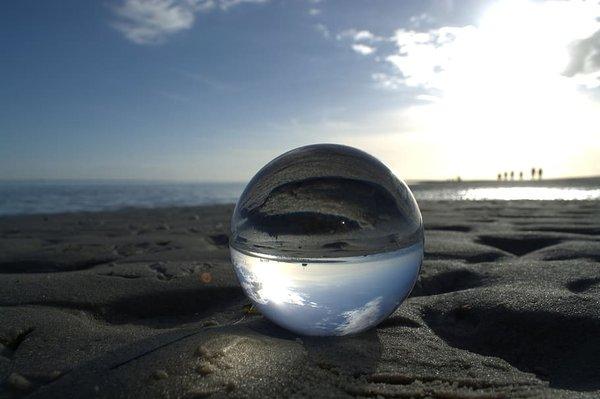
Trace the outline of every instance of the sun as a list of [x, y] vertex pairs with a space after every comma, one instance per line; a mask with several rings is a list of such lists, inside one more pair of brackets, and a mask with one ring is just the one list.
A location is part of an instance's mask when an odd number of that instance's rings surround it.
[[569, 61], [568, 47], [570, 42], [589, 33], [590, 28], [580, 22], [587, 19], [578, 14], [579, 9], [565, 13], [565, 9], [554, 4], [534, 3], [523, 1], [503, 1], [490, 8], [476, 28], [465, 38], [457, 43], [445, 74], [441, 89], [443, 93], [440, 102], [433, 107], [440, 123], [434, 127], [436, 136], [447, 135], [452, 138], [455, 154], [463, 153], [466, 159], [474, 159], [479, 166], [487, 164], [494, 167], [523, 168], [535, 165], [542, 165], [555, 170], [562, 168], [577, 154], [581, 143], [593, 141], [598, 123], [598, 107], [583, 94], [570, 78], [563, 75]]
[[392, 168], [405, 171], [412, 167], [399, 158], [412, 159], [413, 165], [426, 158], [420, 165], [425, 174], [453, 176], [460, 175], [467, 178], [491, 178], [503, 170], [527, 171], [532, 167], [542, 167], [555, 176], [577, 174], [577, 165], [582, 166], [582, 150], [590, 160], [600, 153], [600, 107], [577, 77], [569, 77], [564, 74], [570, 60], [570, 46], [576, 41], [589, 37], [600, 28], [600, 5], [596, 2], [576, 1], [543, 1], [506, 0], [493, 3], [476, 24], [458, 27], [448, 26], [421, 32], [398, 30], [395, 37], [398, 53], [387, 58], [400, 71], [406, 85], [427, 90], [426, 102], [403, 109], [397, 116], [398, 125], [403, 127], [401, 134], [391, 135], [379, 142], [393, 140], [395, 144], [383, 146], [400, 148], [403, 155], [377, 154], [391, 160]]

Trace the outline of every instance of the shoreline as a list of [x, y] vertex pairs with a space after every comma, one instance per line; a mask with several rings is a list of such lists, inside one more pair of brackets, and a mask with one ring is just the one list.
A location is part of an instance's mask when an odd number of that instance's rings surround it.
[[[156, 183], [135, 185], [106, 183], [98, 185], [81, 183], [74, 183], [64, 186], [49, 183], [41, 185], [22, 184], [8, 185], [0, 183], [0, 215], [32, 214], [74, 212], [88, 211], [92, 212], [111, 211], [133, 208], [155, 208], [225, 204], [235, 202], [244, 189], [245, 184], [241, 183], [208, 184], [204, 183]], [[521, 200], [525, 199], [538, 200], [600, 200], [600, 178], [564, 180], [520, 181], [434, 182], [410, 183], [409, 186], [417, 201], [428, 200]]]
[[[59, 217], [80, 215], [83, 216], [121, 214], [145, 212], [151, 212], [155, 211], [159, 213], [163, 212], [178, 211], [184, 212], [194, 210], [228, 208], [235, 208], [236, 202], [223, 202], [225, 203], [190, 205], [140, 206], [125, 206], [112, 209], [96, 210], [81, 210], [49, 212], [6, 214], [0, 214], [0, 219], [39, 217]], [[597, 203], [600, 203], [599, 199], [577, 199], [573, 200], [557, 199], [448, 199], [417, 199], [419, 206], [431, 204], [458, 204], [462, 203], [471, 205], [482, 204], [482, 205], [504, 203], [509, 206], [518, 205], [542, 205], [556, 202], [566, 204], [571, 204], [575, 207], [579, 204], [585, 206], [592, 206]]]

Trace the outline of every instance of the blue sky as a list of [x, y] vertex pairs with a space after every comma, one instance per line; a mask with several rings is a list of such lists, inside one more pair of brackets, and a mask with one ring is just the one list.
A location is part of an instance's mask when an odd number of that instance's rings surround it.
[[124, 178], [229, 181], [245, 181], [270, 159], [291, 148], [317, 142], [335, 142], [359, 147], [379, 157], [401, 178], [492, 178], [503, 168], [527, 170], [533, 166], [543, 166], [548, 177], [599, 174], [600, 139], [599, 122], [600, 6], [597, 2], [452, 1], [212, 0], [128, 0], [43, 2], [25, 0], [4, 2], [0, 14], [0, 179], [54, 178]]
[[265, 316], [284, 327], [308, 335], [343, 335], [357, 333], [378, 323], [392, 312], [410, 292], [418, 276], [423, 256], [423, 246], [421, 242], [400, 250], [367, 256], [338, 258], [344, 262], [333, 263], [321, 262], [317, 259], [308, 260], [302, 265], [293, 261], [288, 262], [256, 256], [250, 256], [232, 249], [232, 258], [238, 278], [246, 294], [258, 307]]

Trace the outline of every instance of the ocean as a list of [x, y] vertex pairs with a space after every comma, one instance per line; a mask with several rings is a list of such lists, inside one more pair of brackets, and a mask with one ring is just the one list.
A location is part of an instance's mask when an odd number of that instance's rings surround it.
[[[189, 206], [234, 203], [243, 190], [246, 183], [149, 182], [139, 181], [12, 181], [0, 183], [0, 215], [30, 214], [112, 210], [133, 207], [141, 207], [148, 208], [174, 206]], [[534, 181], [497, 182], [493, 181], [442, 182], [408, 182], [417, 200], [473, 200], [600, 200], [600, 177], [586, 178]]]

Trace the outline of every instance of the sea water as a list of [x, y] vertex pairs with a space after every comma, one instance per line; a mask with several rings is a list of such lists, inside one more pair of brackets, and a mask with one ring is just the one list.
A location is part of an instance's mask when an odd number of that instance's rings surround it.
[[247, 296], [269, 320], [296, 333], [310, 335], [343, 335], [361, 332], [376, 325], [393, 312], [409, 294], [418, 276], [423, 257], [423, 227], [420, 211], [408, 187], [377, 159], [359, 150], [344, 146], [327, 144], [303, 147], [284, 154], [263, 167], [250, 182], [239, 199], [232, 218], [230, 248], [232, 261], [238, 278]]
[[[223, 183], [140, 181], [97, 181], [91, 180], [59, 181], [0, 181], [0, 215], [55, 213], [85, 211], [89, 212], [115, 210], [130, 207], [152, 208], [178, 206], [195, 206], [234, 203], [245, 188], [245, 183]], [[480, 181], [470, 182], [411, 182], [411, 190], [417, 200], [473, 201], [484, 200], [600, 200], [600, 177], [590, 178], [513, 182]]]

